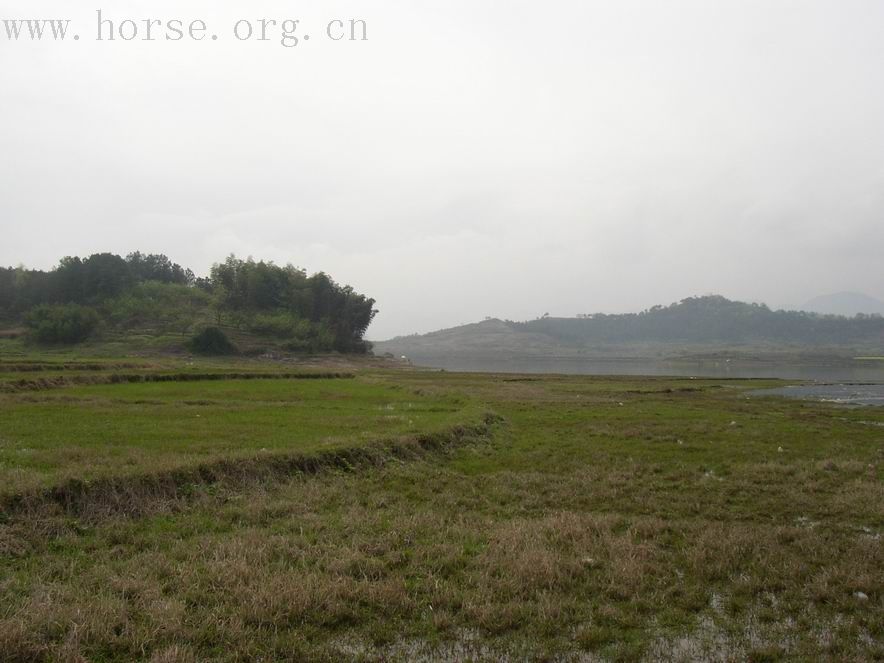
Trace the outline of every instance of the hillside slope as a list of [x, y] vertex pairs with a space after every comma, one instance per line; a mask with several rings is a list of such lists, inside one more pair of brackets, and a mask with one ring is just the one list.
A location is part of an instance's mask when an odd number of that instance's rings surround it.
[[445, 356], [450, 355], [481, 356], [500, 356], [530, 354], [544, 355], [559, 345], [555, 339], [546, 334], [529, 332], [517, 329], [512, 323], [496, 319], [491, 319], [476, 323], [469, 324], [420, 335], [406, 336], [374, 343], [374, 350], [376, 354], [389, 352], [397, 356]]
[[880, 354], [884, 348], [884, 317], [849, 318], [790, 311], [773, 311], [763, 305], [734, 302], [718, 296], [687, 298], [668, 307], [658, 306], [640, 313], [615, 315], [596, 314], [579, 318], [543, 318], [526, 322], [489, 320], [422, 335], [401, 337], [373, 344], [375, 352], [406, 356], [415, 359], [443, 357], [480, 357], [493, 358], [536, 357], [679, 356], [727, 351], [852, 354], [857, 352]]

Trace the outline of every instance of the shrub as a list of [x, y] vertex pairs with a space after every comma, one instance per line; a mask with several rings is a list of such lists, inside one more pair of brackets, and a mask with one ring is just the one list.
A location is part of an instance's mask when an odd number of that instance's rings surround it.
[[33, 308], [26, 317], [26, 323], [34, 340], [44, 343], [77, 343], [86, 339], [97, 328], [99, 321], [99, 316], [94, 309], [74, 304], [43, 305]]
[[209, 296], [204, 292], [195, 288], [177, 284], [148, 281], [135, 286], [122, 295], [104, 302], [103, 307], [107, 312], [109, 320], [122, 328], [129, 329], [146, 325], [152, 325], [160, 329], [189, 329], [200, 316], [206, 313], [209, 303]]
[[275, 313], [257, 314], [248, 322], [249, 330], [257, 334], [276, 337], [282, 339], [292, 338], [295, 334], [300, 322], [297, 318], [289, 313], [283, 312], [277, 312]]
[[191, 351], [198, 354], [211, 355], [227, 355], [236, 354], [236, 348], [223, 331], [217, 327], [207, 327], [195, 335], [191, 340], [189, 346]]
[[293, 338], [282, 347], [291, 352], [311, 354], [321, 352], [328, 352], [335, 349], [335, 333], [326, 322], [315, 323], [305, 320], [300, 320], [293, 329]]

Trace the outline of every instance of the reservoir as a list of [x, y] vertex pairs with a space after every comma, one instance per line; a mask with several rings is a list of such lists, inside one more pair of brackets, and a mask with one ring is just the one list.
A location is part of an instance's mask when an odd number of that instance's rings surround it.
[[413, 355], [409, 358], [414, 365], [463, 372], [572, 374], [577, 375], [630, 375], [719, 378], [774, 378], [792, 380], [845, 383], [884, 383], [884, 360], [847, 360], [822, 362], [792, 361], [716, 360], [600, 359], [537, 357], [488, 358], [425, 356]]

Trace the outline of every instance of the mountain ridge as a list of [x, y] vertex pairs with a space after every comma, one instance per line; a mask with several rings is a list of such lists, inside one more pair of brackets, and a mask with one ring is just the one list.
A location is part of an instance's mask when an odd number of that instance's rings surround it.
[[839, 317], [799, 311], [773, 311], [765, 305], [732, 301], [717, 295], [687, 298], [668, 306], [656, 306], [639, 313], [619, 314], [593, 314], [573, 318], [543, 317], [525, 322], [491, 319], [418, 335], [404, 336], [374, 343], [375, 352], [414, 357], [451, 356], [517, 357], [542, 356], [590, 356], [650, 354], [664, 355], [719, 351], [725, 349], [832, 349], [880, 352], [884, 345], [884, 318], [876, 316]]

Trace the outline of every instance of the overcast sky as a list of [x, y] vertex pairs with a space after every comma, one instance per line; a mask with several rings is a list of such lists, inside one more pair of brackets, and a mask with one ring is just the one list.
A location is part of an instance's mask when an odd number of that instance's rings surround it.
[[[635, 310], [705, 292], [786, 307], [829, 292], [856, 289], [884, 300], [884, 2], [877, 0], [642, 1], [343, 0], [336, 2], [155, 1], [107, 3], [106, 19], [204, 19], [216, 42], [95, 42], [95, 3], [11, 0], [0, 5], [0, 19], [68, 17], [79, 42], [11, 43], [0, 27], [0, 264], [50, 268], [63, 254], [161, 252], [201, 273], [231, 252], [324, 271], [377, 299], [380, 312], [368, 335], [376, 339], [495, 317], [512, 318]], [[291, 50], [273, 41], [238, 41], [230, 35], [236, 19], [300, 19], [299, 33], [312, 37]], [[364, 18], [369, 41], [333, 42], [324, 35], [330, 19]]]

